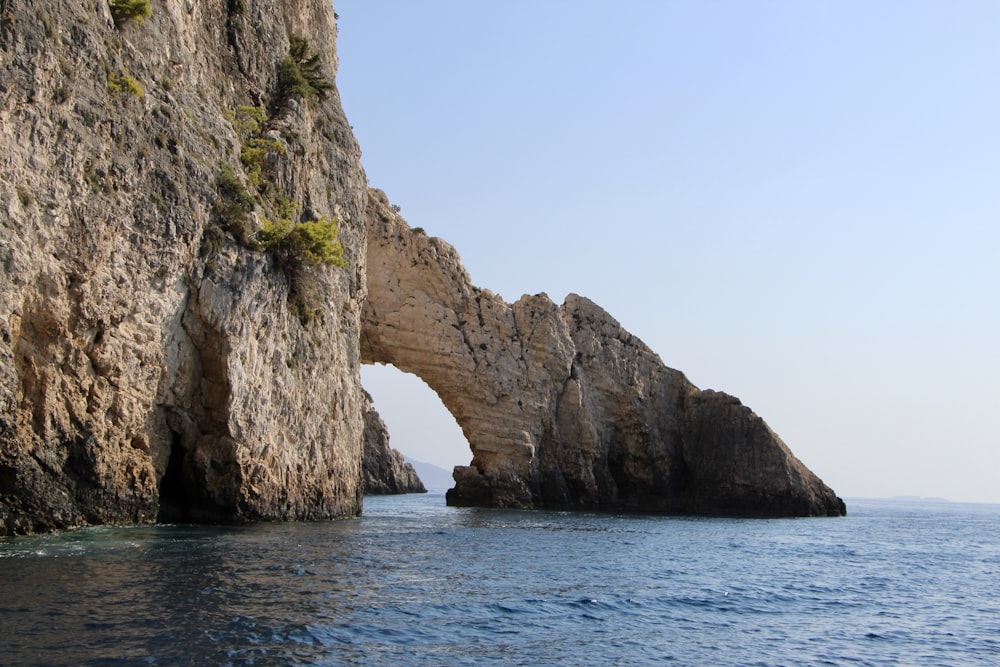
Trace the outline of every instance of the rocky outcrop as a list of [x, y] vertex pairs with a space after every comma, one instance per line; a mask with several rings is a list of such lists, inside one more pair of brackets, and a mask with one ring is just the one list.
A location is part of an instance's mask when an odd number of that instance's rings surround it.
[[[331, 518], [358, 514], [363, 496], [362, 452], [365, 406], [358, 367], [362, 361], [391, 363], [424, 379], [450, 408], [473, 448], [472, 466], [456, 470], [450, 503], [521, 507], [581, 507], [766, 514], [836, 514], [844, 510], [840, 500], [798, 461], [758, 417], [729, 396], [697, 390], [593, 303], [572, 295], [559, 307], [544, 295], [526, 296], [513, 305], [473, 286], [451, 246], [406, 227], [380, 192], [368, 193], [358, 148], [331, 83], [336, 69], [334, 12], [329, 0], [154, 1], [149, 19], [113, 18], [106, 1], [0, 2], [0, 527], [0, 535], [99, 523]], [[310, 239], [277, 246], [273, 230], [337, 219], [345, 266], [315, 265], [302, 258]]]
[[371, 404], [370, 396], [366, 395], [368, 406], [365, 413], [363, 460], [364, 492], [369, 495], [383, 495], [417, 493], [426, 493], [426, 489], [411, 464], [406, 462], [401, 452], [390, 447], [388, 430], [384, 422]]
[[[359, 379], [358, 318], [364, 298], [364, 175], [357, 146], [333, 89], [325, 99], [278, 95], [278, 69], [294, 36], [305, 36], [328, 77], [336, 71], [334, 16], [329, 0], [153, 2], [150, 19], [114, 22], [106, 1], [5, 2], [0, 33], [0, 439], [0, 533], [20, 533], [85, 524], [172, 520], [313, 519], [356, 515], [361, 507], [362, 392]], [[291, 266], [255, 244], [255, 234], [282, 201], [298, 220], [337, 217], [348, 268]], [[233, 110], [259, 106], [266, 117], [256, 137], [237, 130]], [[238, 199], [240, 187], [252, 191], [256, 206]], [[234, 197], [244, 219], [232, 224]], [[226, 165], [240, 186], [224, 183]]]
[[392, 209], [383, 192], [372, 191], [368, 206], [368, 294], [362, 324], [361, 351], [363, 362], [389, 363], [421, 377], [438, 395], [457, 420], [473, 451], [472, 466], [455, 468], [455, 487], [448, 492], [449, 504], [509, 507], [559, 507], [753, 515], [836, 515], [844, 513], [844, 503], [790, 452], [764, 421], [730, 395], [697, 389], [678, 371], [666, 367], [658, 356], [598, 306], [573, 294], [559, 307], [545, 295], [525, 296], [511, 305], [489, 291], [474, 287], [452, 246], [409, 227]]

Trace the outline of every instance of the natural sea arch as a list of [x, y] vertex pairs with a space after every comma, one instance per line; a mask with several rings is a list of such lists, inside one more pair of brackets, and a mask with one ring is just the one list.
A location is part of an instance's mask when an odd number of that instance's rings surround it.
[[[421, 378], [438, 396], [459, 425], [473, 453], [471, 468], [479, 474], [520, 480], [522, 501], [510, 504], [530, 505], [530, 491], [523, 483], [530, 477], [536, 451], [533, 423], [537, 421], [536, 408], [524, 404], [521, 384], [536, 371], [525, 364], [524, 347], [533, 341], [520, 336], [515, 310], [497, 295], [474, 287], [455, 250], [447, 243], [410, 228], [391, 209], [383, 193], [371, 191], [367, 216], [368, 245], [366, 270], [368, 295], [362, 319], [361, 362], [389, 364]], [[555, 308], [546, 297], [538, 301]]]
[[448, 503], [508, 507], [591, 507], [676, 512], [773, 515], [842, 515], [844, 503], [793, 455], [762, 419], [732, 396], [695, 387], [681, 372], [665, 366], [657, 355], [596, 304], [572, 294], [559, 306], [545, 295], [524, 296], [511, 305], [490, 291], [474, 286], [454, 247], [408, 226], [390, 205], [384, 193], [370, 189], [366, 213], [366, 301], [361, 320], [360, 351], [362, 363], [386, 363], [422, 379], [436, 393], [460, 427], [473, 455], [471, 465], [456, 467]]
[[391, 446], [401, 452], [408, 458], [434, 465], [450, 472], [455, 465], [468, 465], [472, 455], [469, 445], [453, 417], [435, 393], [417, 376], [401, 371], [393, 366], [380, 364], [366, 364], [361, 368], [362, 384], [372, 397], [375, 408], [388, 427], [391, 438]]

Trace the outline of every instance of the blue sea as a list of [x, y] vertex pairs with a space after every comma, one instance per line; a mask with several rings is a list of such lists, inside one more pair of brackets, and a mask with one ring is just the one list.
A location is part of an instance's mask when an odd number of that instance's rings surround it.
[[847, 518], [762, 520], [448, 508], [440, 494], [366, 498], [363, 518], [333, 522], [214, 527], [178, 526], [102, 528], [0, 541], [0, 664], [9, 665], [1000, 665], [1000, 505], [852, 500]]

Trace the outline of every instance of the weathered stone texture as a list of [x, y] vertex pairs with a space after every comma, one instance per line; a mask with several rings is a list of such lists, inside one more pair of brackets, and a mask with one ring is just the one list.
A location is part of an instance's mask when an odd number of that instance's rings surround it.
[[[356, 514], [361, 507], [360, 452], [363, 404], [358, 372], [358, 315], [363, 301], [365, 179], [354, 139], [334, 91], [327, 101], [274, 103], [277, 66], [295, 34], [307, 36], [331, 77], [336, 70], [332, 6], [325, 0], [214, 2], [199, 0], [153, 3], [153, 18], [114, 25], [105, 0], [12, 3], [0, 29], [0, 410], [0, 532], [19, 533], [91, 523], [150, 521], [162, 513], [173, 519], [321, 518]], [[284, 155], [271, 155], [265, 171], [278, 190], [299, 205], [302, 216], [337, 216], [350, 269], [313, 268], [304, 281], [314, 288], [320, 315], [304, 325], [289, 300], [289, 274], [266, 255], [224, 232], [214, 211], [221, 163], [233, 165], [241, 178], [240, 141], [224, 112], [239, 105], [269, 106], [269, 137], [282, 144]], [[113, 90], [112, 76], [131, 76], [143, 89], [142, 95]], [[250, 232], [261, 225], [260, 213], [251, 216]]]
[[361, 349], [363, 362], [389, 363], [421, 377], [439, 396], [456, 419], [474, 452], [471, 466], [455, 468], [455, 487], [447, 495], [451, 504], [511, 507], [571, 507], [673, 512], [779, 515], [836, 515], [844, 512], [843, 502], [796, 458], [761, 419], [728, 395], [699, 391], [678, 371], [667, 368], [653, 352], [598, 306], [573, 294], [559, 307], [545, 295], [525, 296], [512, 305], [473, 285], [452, 246], [410, 228], [391, 208], [383, 192], [372, 191], [368, 207], [368, 295], [363, 318]]
[[[560, 307], [542, 293], [510, 303], [473, 285], [451, 245], [408, 228], [379, 191], [368, 192], [357, 145], [333, 89], [328, 99], [277, 98], [277, 71], [294, 35], [306, 37], [331, 78], [336, 71], [334, 15], [330, 0], [182, 0], [154, 3], [151, 19], [114, 24], [106, 0], [7, 1], [0, 12], [0, 535], [99, 523], [323, 518], [355, 515], [361, 510], [365, 402], [358, 372], [361, 361], [391, 363], [426, 380], [454, 415], [473, 449], [472, 466], [457, 469], [449, 503], [519, 507], [563, 507], [771, 514], [837, 514], [842, 502], [796, 459], [758, 417], [727, 395], [701, 392], [593, 303], [571, 294]], [[227, 113], [241, 105], [267, 108], [261, 196], [295, 202], [298, 220], [337, 217], [348, 268], [290, 266], [254, 243], [266, 217], [259, 204], [242, 227], [221, 214], [223, 164], [251, 188], [254, 170], [240, 157], [244, 144]]]

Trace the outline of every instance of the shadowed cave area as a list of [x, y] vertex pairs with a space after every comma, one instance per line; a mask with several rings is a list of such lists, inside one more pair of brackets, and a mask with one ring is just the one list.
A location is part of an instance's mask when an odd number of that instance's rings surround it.
[[185, 451], [177, 434], [173, 432], [170, 453], [166, 469], [160, 481], [159, 494], [159, 508], [157, 516], [157, 523], [178, 523], [190, 520], [190, 508], [192, 496], [192, 486], [184, 476], [184, 461]]
[[[156, 519], [156, 523], [223, 523], [230, 522], [234, 519], [231, 507], [213, 500], [208, 491], [205, 482], [199, 483], [193, 470], [191, 453], [183, 444], [183, 436], [171, 430], [171, 441], [170, 452], [166, 467], [159, 484], [159, 505]], [[222, 469], [221, 463], [213, 462], [211, 466]]]

